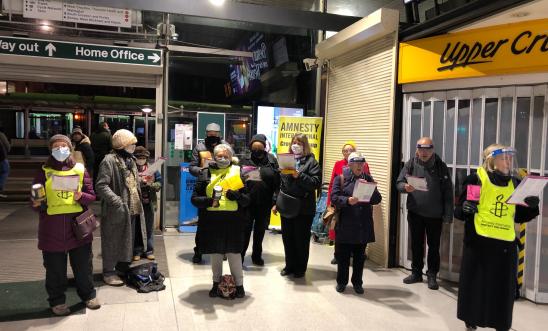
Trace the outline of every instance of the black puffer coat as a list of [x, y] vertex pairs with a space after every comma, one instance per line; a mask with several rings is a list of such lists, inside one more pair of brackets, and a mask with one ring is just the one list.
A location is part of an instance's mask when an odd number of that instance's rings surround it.
[[301, 199], [301, 208], [298, 215], [313, 215], [316, 210], [315, 190], [321, 188], [321, 169], [313, 154], [311, 154], [300, 159], [298, 169], [299, 173], [299, 177], [295, 179], [291, 174], [281, 174], [281, 185], [280, 190], [289, 195]]

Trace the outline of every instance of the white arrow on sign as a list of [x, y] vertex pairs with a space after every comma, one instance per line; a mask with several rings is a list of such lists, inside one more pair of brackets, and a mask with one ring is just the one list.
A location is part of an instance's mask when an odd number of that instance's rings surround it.
[[152, 56], [148, 56], [148, 58], [150, 61], [151, 59], [153, 63], [156, 63], [161, 60], [161, 57], [156, 53], [155, 52]]
[[57, 51], [56, 50], [56, 48], [52, 43], [48, 43], [48, 45], [46, 45], [45, 50], [48, 51], [48, 56], [53, 56], [53, 52]]

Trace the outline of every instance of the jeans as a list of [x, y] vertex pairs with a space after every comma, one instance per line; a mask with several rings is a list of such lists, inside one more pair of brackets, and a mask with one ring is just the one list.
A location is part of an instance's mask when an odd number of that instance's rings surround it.
[[141, 225], [140, 221], [139, 216], [136, 217], [135, 222], [135, 229], [134, 252], [134, 256], [140, 255], [144, 253], [148, 255], [153, 253], [154, 250], [153, 245], [154, 238], [153, 236], [154, 216], [154, 212], [151, 204], [143, 204], [144, 214], [145, 214], [146, 234], [147, 240], [146, 251], [143, 242], [141, 232]]

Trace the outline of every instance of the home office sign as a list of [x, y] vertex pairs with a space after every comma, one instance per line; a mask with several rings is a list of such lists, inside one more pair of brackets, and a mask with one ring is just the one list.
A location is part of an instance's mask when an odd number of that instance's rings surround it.
[[399, 56], [399, 83], [407, 83], [446, 79], [533, 72], [548, 72], [548, 19], [496, 26], [478, 29], [400, 43]]

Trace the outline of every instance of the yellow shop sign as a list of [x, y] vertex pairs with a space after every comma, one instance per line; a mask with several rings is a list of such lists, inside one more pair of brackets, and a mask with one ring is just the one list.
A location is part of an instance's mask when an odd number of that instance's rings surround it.
[[448, 34], [439, 36], [400, 43], [399, 54], [399, 83], [408, 83], [435, 80], [531, 72], [548, 72], [548, 19], [541, 19], [527, 22], [503, 25]]

